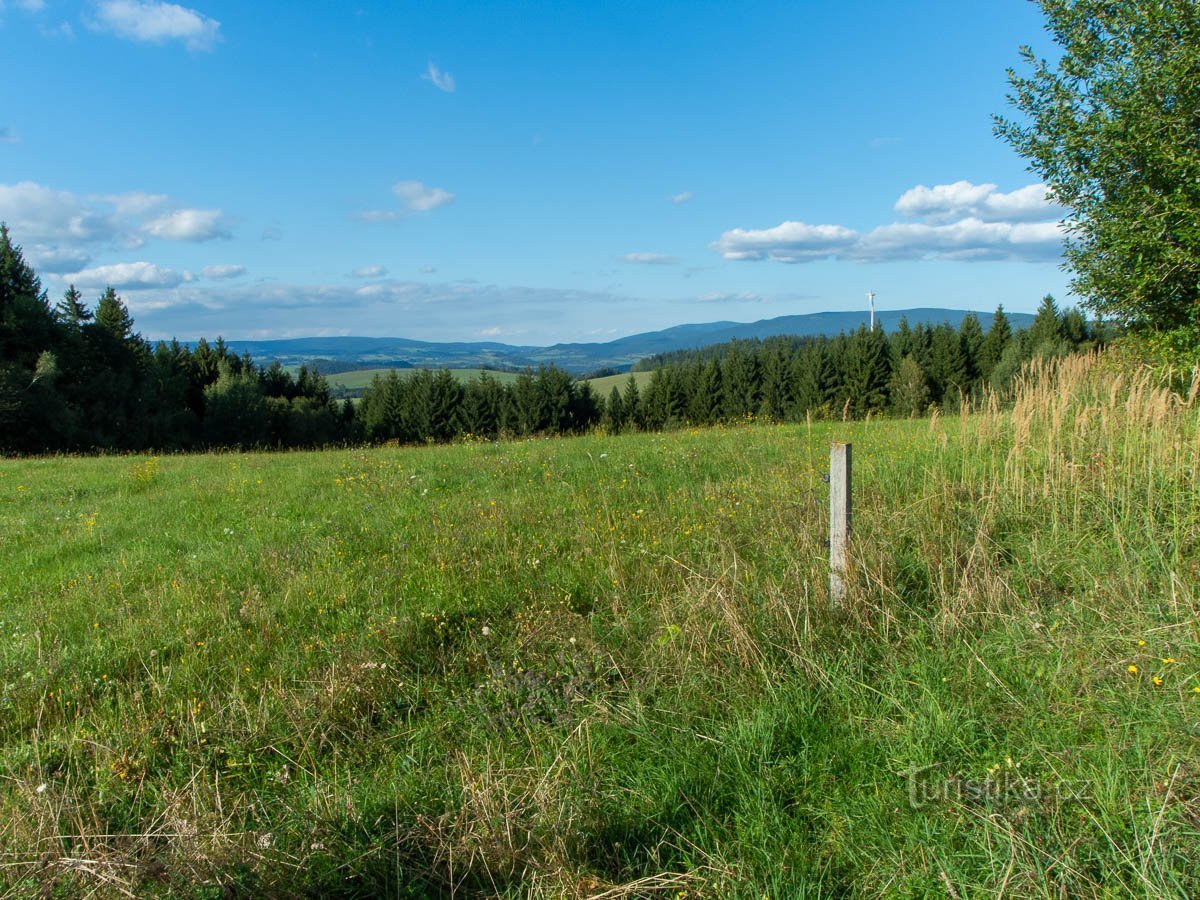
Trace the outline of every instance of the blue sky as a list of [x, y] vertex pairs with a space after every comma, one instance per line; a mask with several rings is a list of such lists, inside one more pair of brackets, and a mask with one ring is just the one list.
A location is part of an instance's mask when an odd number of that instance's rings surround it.
[[759, 318], [862, 306], [871, 288], [881, 309], [932, 306], [1029, 311], [1047, 291], [1069, 302], [1060, 262], [1059, 210], [1047, 202], [1037, 177], [991, 133], [990, 114], [1005, 111], [1006, 75], [1021, 43], [1044, 44], [1039, 12], [1025, 0], [963, 2], [490, 2], [315, 4], [132, 0], [5, 0], [0, 7], [0, 56], [8, 84], [0, 111], [0, 213], [55, 297], [73, 282], [91, 299], [113, 283], [148, 337], [275, 337], [346, 334], [541, 344], [564, 340], [600, 340], [680, 323]]

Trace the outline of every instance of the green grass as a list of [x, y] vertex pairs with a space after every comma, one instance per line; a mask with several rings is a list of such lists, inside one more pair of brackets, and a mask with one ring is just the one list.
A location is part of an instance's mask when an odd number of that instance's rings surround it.
[[[1082, 364], [1023, 392], [1015, 411], [949, 419], [752, 427], [511, 443], [276, 454], [0, 460], [0, 883], [11, 895], [546, 896], [794, 897], [835, 895], [1194, 896], [1200, 892], [1200, 522], [1198, 410]], [[849, 606], [827, 609], [824, 474], [831, 438], [855, 442], [855, 542]]]
[[[362, 390], [369, 386], [376, 376], [386, 377], [389, 372], [395, 371], [402, 377], [414, 369], [375, 368], [349, 371], [336, 373], [325, 376], [327, 381], [332, 388], [341, 388], [349, 390]], [[464, 382], [477, 378], [481, 369], [450, 369], [451, 374], [457, 379]], [[486, 370], [490, 376], [503, 383], [511, 383], [517, 379], [518, 373], [513, 372]]]
[[[385, 376], [391, 371], [396, 371], [402, 376], [412, 369], [395, 369], [381, 368], [346, 371], [325, 376], [327, 381], [332, 388], [360, 391], [369, 386], [376, 375]], [[614, 385], [623, 391], [629, 377], [629, 372], [617, 375], [609, 376], [587, 380], [600, 397], [606, 398]], [[465, 382], [477, 378], [480, 373], [480, 369], [450, 369], [451, 373], [459, 380]], [[503, 383], [515, 382], [519, 373], [512, 372], [487, 370], [489, 375]], [[644, 388], [650, 378], [651, 372], [636, 372], [634, 376], [640, 388]]]
[[[587, 380], [598, 396], [606, 400], [615, 385], [623, 394], [631, 373], [627, 372], [619, 374], [601, 377]], [[644, 389], [650, 380], [652, 373], [648, 371], [641, 371], [632, 373], [639, 389]]]

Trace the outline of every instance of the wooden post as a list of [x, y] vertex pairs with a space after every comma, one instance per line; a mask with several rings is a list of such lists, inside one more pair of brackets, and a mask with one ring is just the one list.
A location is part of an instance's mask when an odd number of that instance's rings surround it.
[[831, 448], [830, 461], [830, 601], [836, 607], [844, 604], [847, 590], [845, 580], [848, 561], [848, 546], [851, 524], [852, 502], [851, 494], [852, 474], [852, 445], [848, 443], [834, 443]]

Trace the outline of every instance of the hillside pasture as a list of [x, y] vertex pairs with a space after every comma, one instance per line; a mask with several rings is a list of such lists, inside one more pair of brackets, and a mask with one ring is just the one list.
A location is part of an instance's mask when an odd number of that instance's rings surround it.
[[[951, 418], [764, 426], [437, 447], [159, 457], [41, 458], [0, 463], [0, 894], [212, 896], [790, 897], [835, 895], [1194, 896], [1200, 893], [1200, 522], [1198, 406], [1086, 358], [1023, 380], [1012, 412], [993, 407]], [[831, 439], [854, 441], [855, 505], [849, 603], [839, 611], [827, 605], [825, 468]]]

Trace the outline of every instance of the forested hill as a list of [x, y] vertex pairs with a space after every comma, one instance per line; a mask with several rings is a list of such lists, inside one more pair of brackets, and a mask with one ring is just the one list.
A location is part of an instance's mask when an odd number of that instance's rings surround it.
[[[517, 346], [494, 342], [436, 343], [397, 338], [338, 337], [299, 338], [282, 340], [226, 341], [226, 346], [237, 355], [246, 354], [263, 363], [278, 359], [283, 365], [317, 364], [324, 373], [359, 368], [422, 366], [456, 368], [520, 369], [553, 364], [576, 375], [604, 368], [625, 369], [645, 357], [735, 340], [784, 336], [829, 336], [851, 332], [868, 322], [867, 311], [851, 311], [782, 316], [749, 323], [721, 322], [681, 325], [657, 331], [640, 333], [601, 343], [562, 343], [547, 347]], [[877, 312], [877, 322], [886, 330], [894, 330], [904, 317], [910, 325], [947, 323], [956, 328], [971, 311], [931, 308]], [[1013, 328], [1028, 327], [1034, 316], [1020, 313], [1007, 313]], [[975, 313], [986, 328], [990, 326], [992, 313]]]

